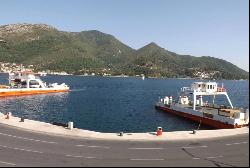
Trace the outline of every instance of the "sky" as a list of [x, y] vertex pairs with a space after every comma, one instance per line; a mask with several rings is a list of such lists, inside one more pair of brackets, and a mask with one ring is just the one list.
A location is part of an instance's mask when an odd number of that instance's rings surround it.
[[134, 49], [138, 49], [146, 45], [151, 42], [154, 42], [167, 50], [181, 54], [196, 56], [210, 56], [226, 60], [249, 72], [249, 0], [0, 0], [0, 25], [19, 23], [42, 23], [50, 25], [62, 31], [78, 32], [86, 30], [96, 30], [113, 35], [119, 40]]

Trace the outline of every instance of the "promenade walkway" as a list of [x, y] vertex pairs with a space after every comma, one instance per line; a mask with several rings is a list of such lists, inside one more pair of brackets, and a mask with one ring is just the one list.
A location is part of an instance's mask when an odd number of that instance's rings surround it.
[[198, 130], [194, 135], [192, 131], [184, 131], [168, 132], [163, 128], [164, 133], [160, 136], [156, 136], [156, 132], [136, 133], [123, 133], [123, 136], [120, 136], [119, 133], [104, 133], [86, 130], [74, 128], [71, 130], [66, 127], [55, 125], [48, 123], [26, 119], [25, 118], [24, 122], [20, 122], [22, 118], [12, 116], [8, 119], [4, 119], [7, 117], [2, 113], [0, 113], [0, 124], [4, 124], [40, 133], [44, 133], [63, 136], [76, 137], [88, 138], [112, 140], [126, 140], [149, 141], [170, 141], [183, 140], [198, 139], [215, 138], [229, 136], [244, 134], [249, 134], [249, 127], [240, 128], [234, 129], [228, 129], [206, 130]]

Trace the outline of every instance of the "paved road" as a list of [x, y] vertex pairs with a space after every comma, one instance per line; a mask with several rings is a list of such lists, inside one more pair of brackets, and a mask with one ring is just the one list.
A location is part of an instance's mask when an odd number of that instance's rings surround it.
[[168, 141], [151, 142], [129, 141], [116, 141], [98, 140], [68, 137], [48, 135], [49, 134], [40, 134], [0, 124], [0, 167], [13, 166], [99, 166], [109, 166], [148, 166], [152, 167], [159, 166], [180, 166], [184, 167], [215, 166], [213, 167], [220, 166], [234, 167], [241, 166], [249, 166], [249, 134], [224, 138], [204, 140]]

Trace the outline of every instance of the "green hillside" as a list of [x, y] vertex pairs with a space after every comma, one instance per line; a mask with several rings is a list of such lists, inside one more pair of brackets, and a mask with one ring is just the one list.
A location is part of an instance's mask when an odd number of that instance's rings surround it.
[[[96, 30], [77, 32], [66, 32], [60, 31], [50, 26], [43, 24], [14, 24], [10, 25], [5, 25], [0, 27], [0, 62], [9, 62], [22, 63], [25, 65], [33, 64], [37, 70], [48, 70], [65, 71], [69, 73], [82, 74], [86, 72], [107, 73], [114, 75], [124, 74], [131, 75], [138, 75], [143, 74], [154, 77], [194, 77], [201, 72], [208, 73], [216, 73], [210, 77], [214, 78], [237, 79], [249, 79], [249, 73], [224, 60], [206, 56], [202, 57], [197, 57], [186, 55], [181, 55], [168, 51], [154, 43], [151, 43], [138, 50], [135, 50], [124, 44], [111, 35]], [[5, 41], [6, 43], [1, 42]]]
[[205, 72], [210, 73], [208, 72], [218, 71], [218, 73], [213, 76], [213, 78], [232, 79], [249, 79], [249, 73], [239, 68], [231, 63], [224, 60], [212, 57], [207, 56], [197, 57], [186, 55], [179, 55], [175, 53], [166, 50], [158, 46], [154, 43], [150, 43], [150, 44], [136, 51], [136, 56], [135, 63], [139, 70], [139, 67], [142, 73], [150, 74], [154, 76], [162, 76], [172, 77], [187, 76], [194, 77], [193, 75], [195, 71]]

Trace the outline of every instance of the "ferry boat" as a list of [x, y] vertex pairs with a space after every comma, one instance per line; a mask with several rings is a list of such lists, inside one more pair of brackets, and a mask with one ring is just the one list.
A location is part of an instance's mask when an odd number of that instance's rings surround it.
[[20, 71], [12, 73], [9, 73], [9, 85], [0, 85], [0, 97], [15, 96], [26, 95], [41, 94], [48, 93], [65, 92], [69, 91], [69, 87], [64, 83], [60, 84], [56, 83], [48, 84], [48, 85], [44, 82], [37, 76], [31, 71]]
[[[189, 87], [182, 87], [179, 94], [178, 102], [174, 102], [172, 96], [167, 96], [163, 98], [160, 98], [159, 102], [156, 103], [155, 108], [163, 111], [177, 115], [196, 122], [216, 128], [222, 129], [233, 128], [238, 128], [250, 125], [249, 124], [249, 109], [237, 108], [233, 106], [225, 88], [224, 89], [223, 84], [220, 88], [216, 82], [195, 82]], [[215, 97], [219, 95], [224, 95], [227, 99], [230, 105], [231, 106], [219, 105], [215, 105]], [[205, 101], [202, 99], [207, 98], [210, 96], [212, 102]]]

